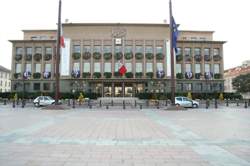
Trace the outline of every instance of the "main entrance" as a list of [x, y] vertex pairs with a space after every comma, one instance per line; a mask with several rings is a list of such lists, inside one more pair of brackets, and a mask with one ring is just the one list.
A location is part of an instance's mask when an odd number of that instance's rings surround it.
[[120, 82], [118, 83], [104, 83], [103, 90], [103, 96], [106, 97], [133, 97], [134, 95], [135, 88], [134, 88], [132, 83], [128, 83]]

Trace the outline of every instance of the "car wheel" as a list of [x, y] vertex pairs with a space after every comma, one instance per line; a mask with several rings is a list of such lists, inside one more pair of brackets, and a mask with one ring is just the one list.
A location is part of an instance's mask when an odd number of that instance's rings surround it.
[[198, 108], [198, 105], [197, 104], [193, 104], [193, 108]]
[[39, 107], [41, 105], [38, 103], [33, 104], [37, 107]]

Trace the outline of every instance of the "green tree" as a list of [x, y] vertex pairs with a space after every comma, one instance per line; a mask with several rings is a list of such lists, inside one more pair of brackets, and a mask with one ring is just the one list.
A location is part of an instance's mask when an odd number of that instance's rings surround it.
[[250, 92], [250, 72], [249, 74], [241, 75], [233, 79], [232, 84], [234, 88], [235, 90], [236, 88], [237, 92]]

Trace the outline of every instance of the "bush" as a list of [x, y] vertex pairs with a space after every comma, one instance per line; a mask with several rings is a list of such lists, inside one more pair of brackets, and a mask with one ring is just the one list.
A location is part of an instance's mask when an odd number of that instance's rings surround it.
[[80, 59], [81, 55], [81, 53], [76, 52], [72, 54], [73, 59], [76, 60]]
[[125, 59], [128, 60], [133, 58], [133, 53], [132, 52], [128, 52], [126, 53], [125, 54]]
[[164, 54], [162, 53], [157, 53], [156, 55], [156, 59], [159, 60], [165, 59], [164, 58]]
[[136, 53], [135, 56], [136, 59], [138, 60], [143, 59], [143, 53]]
[[112, 57], [112, 53], [104, 53], [104, 59], [107, 60], [111, 59]]
[[153, 59], [154, 56], [153, 53], [146, 53], [146, 58], [149, 59]]
[[132, 72], [129, 72], [125, 73], [126, 78], [133, 78], [133, 73]]
[[104, 72], [105, 79], [106, 78], [111, 78], [112, 77], [112, 73], [110, 72]]

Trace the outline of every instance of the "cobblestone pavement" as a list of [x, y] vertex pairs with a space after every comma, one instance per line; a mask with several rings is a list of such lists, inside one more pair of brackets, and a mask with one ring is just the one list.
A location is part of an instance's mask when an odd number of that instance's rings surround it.
[[187, 111], [170, 111], [146, 109], [120, 110], [116, 109], [108, 110], [83, 109], [67, 110], [43, 110], [39, 108], [19, 108], [15, 110], [9, 107], [0, 106], [0, 165], [3, 166], [250, 166], [250, 109], [234, 109], [230, 108], [210, 109], [190, 109]]

